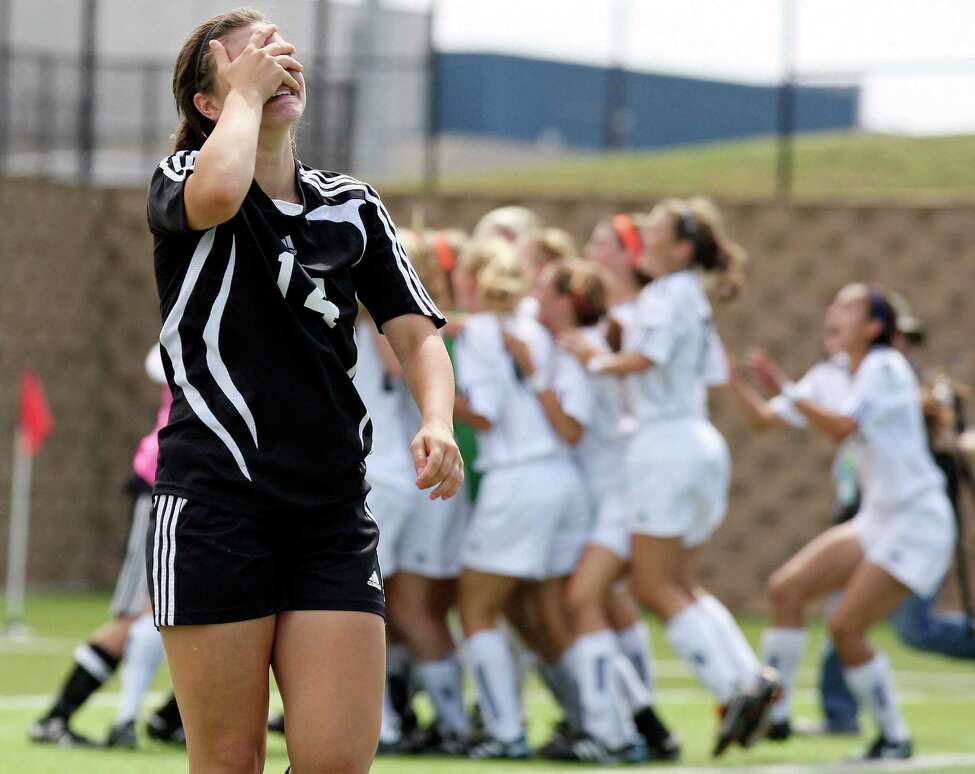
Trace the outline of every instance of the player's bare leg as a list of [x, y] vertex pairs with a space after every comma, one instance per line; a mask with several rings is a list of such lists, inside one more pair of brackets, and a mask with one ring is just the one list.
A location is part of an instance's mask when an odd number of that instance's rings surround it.
[[287, 723], [287, 744], [293, 774], [363, 774], [369, 770], [378, 745], [385, 676], [385, 629], [383, 619], [372, 613], [348, 611], [289, 611], [280, 614], [274, 639], [273, 668], [283, 701]]
[[161, 631], [185, 729], [190, 774], [260, 774], [264, 768], [269, 682], [268, 673], [275, 633], [275, 616], [236, 623], [163, 627]]

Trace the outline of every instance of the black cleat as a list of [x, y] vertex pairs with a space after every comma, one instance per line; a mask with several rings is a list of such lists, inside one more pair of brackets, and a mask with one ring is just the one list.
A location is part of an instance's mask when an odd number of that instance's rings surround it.
[[166, 743], [181, 745], [185, 745], [186, 741], [185, 736], [185, 732], [182, 724], [175, 725], [167, 721], [158, 714], [151, 714], [146, 722], [146, 732], [149, 737], [154, 740]]
[[652, 761], [674, 761], [679, 759], [681, 751], [679, 740], [673, 735], [656, 714], [652, 707], [646, 707], [634, 716], [634, 722], [647, 747], [648, 759]]
[[95, 744], [88, 738], [72, 731], [65, 718], [55, 716], [45, 718], [37, 722], [30, 727], [28, 732], [30, 740], [36, 743], [53, 744], [64, 747], [91, 747]]
[[636, 743], [617, 749], [611, 749], [602, 741], [584, 732], [574, 734], [573, 738], [564, 740], [563, 746], [557, 750], [549, 750], [554, 753], [550, 758], [554, 760], [595, 763], [603, 765], [611, 765], [644, 762], [648, 760], [647, 750], [642, 738]]
[[737, 694], [721, 711], [721, 721], [715, 746], [712, 755], [717, 757], [724, 753], [731, 744], [737, 743], [744, 747], [749, 747], [765, 734], [770, 708], [782, 693], [778, 673], [773, 669], [766, 667], [762, 672], [756, 685], [751, 690]]
[[771, 741], [782, 742], [789, 740], [793, 733], [792, 727], [789, 720], [770, 723], [766, 734], [766, 738]]
[[283, 735], [285, 734], [285, 721], [283, 712], [270, 717], [267, 723], [267, 730], [276, 733]]
[[469, 758], [483, 760], [523, 760], [530, 757], [530, 750], [524, 736], [510, 742], [505, 742], [493, 737], [487, 736], [471, 744], [467, 754]]
[[425, 728], [419, 728], [406, 738], [406, 750], [409, 754], [424, 755], [466, 756], [469, 744], [469, 738], [461, 733], [441, 728], [439, 725], [434, 724]]
[[859, 754], [848, 758], [849, 762], [861, 762], [881, 760], [902, 760], [911, 758], [913, 754], [913, 747], [910, 738], [897, 742], [888, 741], [885, 737], [880, 736], [868, 749]]
[[537, 750], [537, 755], [545, 759], [554, 760], [570, 760], [572, 743], [574, 739], [582, 733], [580, 729], [575, 729], [564, 719], [558, 722], [553, 730], [552, 735], [544, 745]]
[[137, 748], [137, 737], [135, 723], [134, 719], [120, 724], [113, 725], [105, 742], [105, 747], [127, 749], [133, 750]]

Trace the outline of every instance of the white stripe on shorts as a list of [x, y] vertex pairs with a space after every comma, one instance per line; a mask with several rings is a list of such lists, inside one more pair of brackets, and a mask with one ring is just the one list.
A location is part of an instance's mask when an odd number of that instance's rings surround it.
[[175, 571], [176, 549], [176, 528], [179, 514], [186, 503], [186, 499], [165, 495], [155, 497], [156, 522], [154, 531], [152, 576], [153, 582], [153, 593], [154, 624], [158, 627], [175, 624]]
[[176, 531], [178, 518], [187, 501], [182, 498], [178, 498], [168, 526], [168, 534], [169, 550], [167, 572], [167, 616], [165, 620], [166, 625], [174, 626], [175, 612], [175, 571], [176, 549]]
[[160, 627], [160, 615], [161, 603], [159, 583], [160, 558], [160, 547], [161, 527], [165, 510], [168, 503], [168, 496], [155, 496], [154, 501], [154, 515], [155, 519], [151, 573], [152, 587], [151, 591], [154, 622], [155, 627]]

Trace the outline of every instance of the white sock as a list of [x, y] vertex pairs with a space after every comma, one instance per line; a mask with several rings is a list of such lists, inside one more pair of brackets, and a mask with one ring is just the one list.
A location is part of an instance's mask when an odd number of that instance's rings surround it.
[[862, 706], [867, 707], [873, 716], [882, 735], [890, 742], [901, 742], [908, 738], [908, 730], [896, 704], [891, 673], [888, 659], [884, 654], [878, 653], [868, 662], [858, 667], [847, 668], [844, 673], [848, 685]]
[[720, 637], [733, 660], [738, 671], [740, 683], [745, 686], [751, 687], [760, 673], [762, 666], [734, 618], [728, 609], [713, 595], [707, 595], [698, 601], [711, 618]]
[[672, 647], [690, 667], [701, 682], [715, 697], [720, 704], [725, 705], [738, 691], [738, 671], [731, 657], [714, 633], [714, 627], [708, 614], [698, 603], [694, 603], [670, 619], [666, 626], [666, 635]]
[[654, 697], [647, 689], [645, 684], [630, 659], [620, 652], [615, 655], [613, 664], [615, 677], [619, 688], [622, 692], [621, 696], [628, 701], [631, 716], [635, 715], [647, 708], [652, 706]]
[[115, 721], [116, 725], [137, 720], [144, 697], [158, 670], [164, 654], [161, 636], [154, 626], [152, 614], [145, 614], [136, 620], [130, 627], [124, 650], [124, 662], [121, 674], [121, 702]]
[[401, 720], [398, 714], [393, 707], [390, 697], [388, 686], [384, 691], [383, 709], [382, 713], [380, 735], [380, 742], [387, 744], [393, 744], [399, 741], [402, 737], [401, 726]]
[[442, 659], [435, 661], [417, 662], [416, 669], [418, 680], [430, 697], [436, 710], [438, 724], [444, 729], [465, 735], [469, 733], [469, 724], [463, 701], [463, 682], [462, 667], [455, 652]]
[[581, 698], [583, 727], [585, 731], [605, 744], [611, 749], [618, 749], [632, 742], [636, 734], [628, 699], [623, 695], [616, 677], [614, 662], [621, 656], [614, 633], [609, 628], [579, 637], [574, 646], [577, 655], [575, 662]]
[[772, 706], [771, 717], [773, 722], [783, 722], [789, 720], [797, 670], [801, 662], [807, 638], [807, 634], [804, 628], [768, 628], [763, 632], [761, 640], [763, 661], [779, 671], [782, 685], [781, 698]]
[[515, 664], [508, 644], [500, 629], [491, 629], [478, 632], [466, 640], [466, 654], [469, 666], [477, 691], [479, 703], [485, 723], [492, 736], [504, 742], [512, 742], [524, 735], [524, 725], [515, 672]]
[[643, 682], [652, 704], [655, 693], [655, 683], [652, 670], [653, 649], [650, 631], [648, 626], [644, 621], [640, 620], [625, 629], [616, 632], [617, 639], [622, 652], [634, 667], [636, 673]]
[[537, 670], [543, 682], [554, 697], [562, 710], [566, 721], [571, 727], [577, 729], [582, 727], [582, 705], [579, 690], [578, 673], [576, 665], [577, 653], [574, 645], [554, 664], [547, 664], [541, 661], [537, 662]]

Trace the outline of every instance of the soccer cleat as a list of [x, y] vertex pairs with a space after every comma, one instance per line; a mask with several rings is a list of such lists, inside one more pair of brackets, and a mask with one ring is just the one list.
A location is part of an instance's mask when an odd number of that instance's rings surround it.
[[769, 741], [782, 742], [789, 740], [793, 733], [793, 730], [790, 721], [785, 720], [783, 721], [773, 722], [769, 724], [766, 737]]
[[471, 744], [467, 754], [469, 758], [482, 760], [493, 759], [523, 760], [530, 757], [530, 750], [527, 744], [526, 738], [522, 736], [512, 742], [505, 742], [493, 737], [487, 736]]
[[738, 693], [720, 711], [721, 721], [715, 746], [712, 755], [717, 758], [734, 742], [748, 748], [765, 734], [770, 708], [782, 693], [777, 671], [767, 667], [762, 670], [756, 685], [750, 690]]
[[404, 755], [410, 752], [408, 744], [405, 737], [401, 736], [394, 741], [386, 741], [380, 740], [376, 751], [377, 756], [389, 756]]
[[56, 716], [44, 718], [32, 725], [29, 730], [29, 737], [32, 742], [54, 744], [65, 747], [87, 747], [94, 746], [91, 740], [71, 730], [65, 718]]
[[681, 751], [679, 740], [667, 728], [656, 714], [652, 707], [646, 707], [634, 716], [634, 722], [638, 731], [645, 741], [649, 760], [654, 761], [673, 761], [679, 759]]
[[146, 722], [146, 733], [151, 739], [162, 742], [180, 745], [185, 745], [186, 742], [184, 729], [181, 723], [177, 725], [166, 721], [164, 718], [157, 714], [151, 714]]
[[902, 760], [911, 758], [913, 754], [913, 747], [910, 738], [897, 742], [889, 741], [881, 735], [871, 746], [861, 753], [849, 758], [847, 762], [861, 762], [883, 760]]
[[466, 756], [469, 744], [469, 740], [467, 736], [458, 732], [444, 729], [435, 724], [425, 728], [420, 728], [406, 738], [406, 752], [412, 754], [423, 755]]
[[112, 748], [133, 749], [137, 749], [137, 740], [136, 729], [134, 719], [120, 724], [113, 725], [105, 742], [105, 747]]
[[276, 733], [283, 735], [285, 734], [285, 721], [283, 712], [270, 717], [267, 723], [267, 730]]
[[563, 719], [557, 723], [549, 740], [536, 752], [540, 757], [551, 760], [568, 760], [573, 739], [581, 732], [573, 727]]
[[642, 737], [638, 742], [615, 749], [610, 749], [604, 742], [584, 732], [576, 733], [573, 738], [565, 740], [564, 746], [557, 751], [558, 757], [552, 756], [552, 760], [595, 763], [603, 765], [612, 765], [644, 762], [648, 760], [648, 753]]

